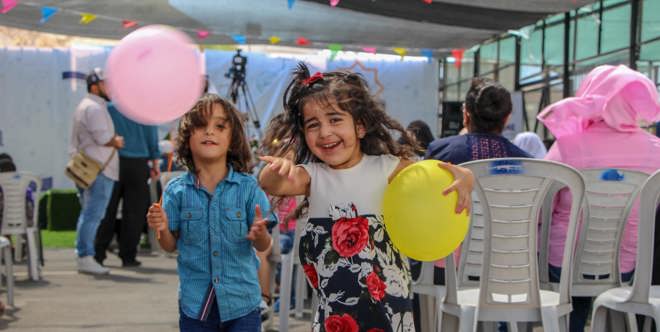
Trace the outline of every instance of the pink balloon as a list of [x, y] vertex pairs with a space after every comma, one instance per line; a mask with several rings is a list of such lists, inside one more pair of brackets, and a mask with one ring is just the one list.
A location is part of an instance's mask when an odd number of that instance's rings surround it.
[[203, 88], [203, 71], [199, 53], [188, 37], [180, 31], [165, 26], [153, 25], [138, 29], [123, 38], [110, 54], [106, 68], [106, 84], [110, 96], [123, 114], [137, 122], [145, 124], [161, 124], [179, 118], [192, 107], [201, 95]]

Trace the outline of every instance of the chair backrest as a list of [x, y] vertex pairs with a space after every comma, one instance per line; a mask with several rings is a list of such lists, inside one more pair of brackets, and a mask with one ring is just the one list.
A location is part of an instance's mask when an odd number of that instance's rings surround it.
[[38, 210], [36, 202], [38, 201], [38, 195], [40, 191], [41, 183], [40, 179], [36, 176], [30, 173], [24, 172], [8, 172], [4, 173], [0, 173], [0, 187], [2, 187], [4, 203], [2, 219], [2, 228], [0, 232], [2, 235], [19, 234], [25, 234], [27, 229], [26, 202], [26, 193], [31, 184], [34, 183], [34, 195], [35, 200], [33, 217], [36, 225], [38, 218]]
[[170, 172], [162, 172], [161, 171], [159, 180], [161, 185], [162, 191], [164, 192], [166, 188], [169, 181], [174, 178], [180, 175], [185, 173], [185, 171], [172, 171]]
[[644, 182], [648, 179], [649, 175], [643, 172], [618, 169], [585, 169], [580, 171], [585, 181], [585, 207], [576, 248], [573, 269], [573, 290], [579, 290], [581, 295], [590, 295], [595, 296], [608, 289], [620, 286], [619, 257], [619, 250], [624, 228], [634, 202]]
[[[461, 165], [471, 170], [477, 179], [475, 189], [481, 203], [483, 217], [485, 221], [484, 234], [484, 249], [480, 285], [480, 307], [517, 307], [540, 308], [539, 281], [537, 259], [537, 217], [545, 197], [555, 181], [560, 182], [569, 187], [574, 196], [568, 232], [568, 238], [574, 238], [577, 216], [584, 196], [584, 182], [579, 172], [569, 166], [559, 163], [548, 161], [520, 158], [478, 160]], [[562, 270], [562, 282], [560, 286], [560, 303], [569, 303], [570, 268]], [[566, 241], [563, 266], [570, 266], [573, 248], [573, 241]]]
[[654, 250], [655, 217], [657, 208], [660, 203], [660, 169], [649, 177], [643, 185], [641, 190], [640, 201], [638, 235], [636, 263], [634, 282], [632, 291], [628, 300], [632, 302], [641, 303], [648, 303], [654, 260], [653, 254]]
[[482, 265], [485, 237], [485, 229], [486, 221], [484, 216], [483, 207], [476, 192], [472, 192], [472, 206], [470, 218], [470, 227], [467, 235], [461, 247], [461, 256], [458, 271], [458, 288], [474, 287], [478, 287], [480, 283], [480, 276], [482, 272]]

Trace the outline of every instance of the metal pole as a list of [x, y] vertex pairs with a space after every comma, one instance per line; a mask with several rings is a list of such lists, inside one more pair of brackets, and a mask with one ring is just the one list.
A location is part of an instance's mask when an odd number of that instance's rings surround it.
[[521, 39], [519, 36], [515, 36], [515, 48], [514, 79], [514, 88], [515, 92], [520, 90], [520, 85], [521, 57]]
[[564, 38], [563, 69], [563, 89], [562, 93], [564, 98], [569, 97], [572, 90], [571, 86], [570, 55], [569, 45], [570, 37], [570, 13], [567, 11], [564, 15]]
[[637, 61], [639, 60], [640, 52], [640, 44], [639, 21], [641, 10], [641, 0], [631, 0], [631, 13], [630, 36], [629, 65], [631, 69], [637, 70]]

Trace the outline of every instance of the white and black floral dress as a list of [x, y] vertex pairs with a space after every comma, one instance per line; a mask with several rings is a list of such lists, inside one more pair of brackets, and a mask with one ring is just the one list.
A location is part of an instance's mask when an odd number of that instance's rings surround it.
[[410, 285], [411, 280], [407, 260], [393, 245], [384, 227], [381, 207], [383, 195], [389, 176], [399, 163], [399, 158], [390, 155], [370, 156], [365, 155], [357, 165], [349, 169], [335, 170], [322, 163], [314, 163], [303, 165], [311, 177], [309, 219], [303, 231], [300, 242], [300, 258], [309, 283], [318, 293], [320, 301], [312, 331], [365, 331], [369, 332], [388, 331], [414, 331]]

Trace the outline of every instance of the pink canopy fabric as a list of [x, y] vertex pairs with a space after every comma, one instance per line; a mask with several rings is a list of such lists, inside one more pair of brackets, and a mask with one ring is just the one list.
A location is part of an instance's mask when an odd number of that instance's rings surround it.
[[575, 97], [564, 99], [549, 106], [537, 117], [552, 133], [557, 138], [582, 132], [593, 124], [603, 121], [610, 127], [620, 132], [631, 132], [639, 130], [638, 121], [643, 120], [653, 122], [660, 120], [660, 105], [658, 101], [658, 94], [654, 83], [642, 74], [623, 65], [616, 66], [604, 65], [592, 70], [580, 85]]

